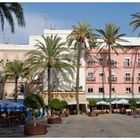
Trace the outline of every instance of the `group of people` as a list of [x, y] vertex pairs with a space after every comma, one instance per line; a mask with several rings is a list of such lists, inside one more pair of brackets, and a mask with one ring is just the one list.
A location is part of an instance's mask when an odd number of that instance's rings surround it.
[[24, 124], [25, 122], [25, 113], [21, 112], [10, 112], [6, 111], [8, 112], [0, 112], [0, 122], [1, 126], [10, 127], [15, 126], [19, 124]]

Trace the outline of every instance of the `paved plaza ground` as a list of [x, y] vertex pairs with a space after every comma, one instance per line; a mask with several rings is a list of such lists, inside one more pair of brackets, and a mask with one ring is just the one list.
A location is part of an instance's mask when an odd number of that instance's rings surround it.
[[[87, 137], [92, 137], [92, 138], [96, 137], [100, 138], [101, 137], [140, 137], [140, 118], [134, 118], [131, 116], [124, 115], [120, 114], [103, 114], [96, 117], [89, 117], [86, 115], [71, 115], [67, 118], [63, 118], [62, 120], [62, 124], [57, 124], [53, 125], [47, 124], [48, 128], [48, 133], [44, 135], [38, 136], [29, 136], [32, 137], [55, 137], [53, 138], [62, 137]], [[6, 129], [4, 128], [0, 128], [0, 137], [24, 137], [23, 132], [23, 126], [18, 126], [20, 127], [14, 128], [13, 129], [11, 134], [11, 128]]]

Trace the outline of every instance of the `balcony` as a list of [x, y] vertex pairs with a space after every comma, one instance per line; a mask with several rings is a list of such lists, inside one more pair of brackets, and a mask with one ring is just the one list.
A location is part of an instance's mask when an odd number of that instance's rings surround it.
[[93, 76], [88, 76], [86, 77], [87, 83], [90, 83], [95, 81], [95, 77]]
[[89, 61], [88, 60], [87, 65], [88, 68], [93, 67], [95, 66], [95, 62], [91, 61]]
[[86, 79], [88, 81], [95, 81], [95, 77], [93, 76], [87, 76]]
[[140, 83], [140, 77], [137, 77], [137, 82]]
[[131, 83], [133, 81], [133, 77], [124, 77], [124, 82], [127, 83]]
[[110, 67], [116, 67], [117, 63], [116, 61], [111, 61], [110, 65], [112, 66]]
[[124, 68], [131, 68], [132, 66], [132, 62], [124, 62]]
[[[111, 77], [112, 82], [117, 82], [117, 77], [113, 77], [115, 76]], [[108, 80], [109, 82], [109, 78], [108, 76]]]
[[137, 62], [137, 68], [140, 68], [140, 62]]
[[99, 64], [102, 65], [104, 64], [104, 61], [99, 61]]

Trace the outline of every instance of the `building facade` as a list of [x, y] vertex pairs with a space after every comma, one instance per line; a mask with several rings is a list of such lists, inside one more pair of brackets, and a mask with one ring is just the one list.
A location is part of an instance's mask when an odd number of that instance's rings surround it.
[[[126, 98], [128, 99], [133, 97], [136, 98], [140, 98], [140, 51], [139, 46], [124, 46], [123, 50], [121, 49], [117, 49], [118, 55], [114, 52], [112, 50], [111, 55], [111, 60], [112, 78], [111, 76], [112, 82], [112, 98], [117, 99], [122, 98]], [[91, 51], [87, 51], [86, 56], [85, 54], [86, 60], [86, 94], [87, 98], [105, 99], [109, 98], [109, 75], [108, 62], [109, 64], [108, 58], [108, 54], [107, 50], [104, 50], [97, 55], [98, 51], [95, 49]]]
[[[123, 49], [117, 49], [118, 55], [112, 51], [111, 54], [112, 81], [112, 99], [126, 98], [128, 99], [133, 97], [140, 100], [140, 43], [140, 39], [135, 37], [127, 37], [123, 39], [125, 39], [130, 42], [122, 43]], [[81, 104], [87, 104], [86, 99], [93, 98], [100, 100], [109, 99], [109, 93], [108, 70], [108, 54], [106, 49], [99, 53], [97, 49], [87, 50], [83, 51], [81, 55], [80, 76], [80, 92], [81, 96], [80, 100]], [[31, 50], [35, 49], [36, 40], [42, 40], [41, 36], [30, 36], [28, 45], [22, 45], [4, 44], [0, 44], [0, 70], [2, 74], [3, 68], [7, 61], [11, 61], [15, 59], [26, 60], [26, 53]], [[55, 90], [54, 96], [62, 98], [61, 94], [62, 95], [67, 94], [68, 96], [63, 97], [68, 98], [69, 104], [75, 104], [75, 79], [71, 79], [73, 80], [72, 84], [67, 84], [62, 81], [62, 87], [57, 94]], [[8, 81], [6, 83], [3, 91], [2, 89], [3, 85], [2, 78], [0, 80], [0, 93], [5, 92], [7, 98], [12, 98], [14, 90], [14, 82]], [[57, 35], [62, 38], [62, 41], [66, 41], [66, 38], [71, 31], [72, 30], [44, 30], [44, 36]], [[47, 94], [47, 75], [44, 78], [43, 92]], [[19, 79], [19, 87], [25, 82], [24, 79]], [[73, 53], [73, 57], [75, 57], [76, 53], [70, 51], [70, 53]], [[19, 97], [20, 99], [25, 97]], [[47, 97], [43, 96], [45, 97], [47, 101]]]

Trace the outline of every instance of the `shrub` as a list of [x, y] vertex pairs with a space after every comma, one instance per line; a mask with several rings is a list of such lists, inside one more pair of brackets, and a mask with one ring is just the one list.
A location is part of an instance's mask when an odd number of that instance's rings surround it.
[[68, 105], [67, 101], [66, 100], [62, 100], [61, 103], [62, 108], [66, 108]]
[[89, 99], [89, 108], [91, 113], [93, 109], [93, 107], [95, 107], [97, 102], [96, 101], [95, 99], [91, 99], [90, 101]]
[[32, 110], [39, 109], [44, 106], [44, 102], [41, 96], [37, 94], [32, 94], [34, 93], [30, 94], [25, 98], [24, 103], [25, 101], [25, 106], [29, 108], [30, 108], [34, 109]]
[[90, 101], [89, 99], [89, 106], [93, 106], [92, 107], [96, 106], [96, 102], [97, 103], [95, 99], [91, 99]]
[[131, 105], [131, 109], [134, 111], [137, 105], [136, 101], [133, 97], [132, 99], [129, 99], [129, 104]]
[[62, 109], [62, 105], [60, 100], [58, 99], [52, 99], [49, 103], [49, 107], [54, 110], [59, 111]]

